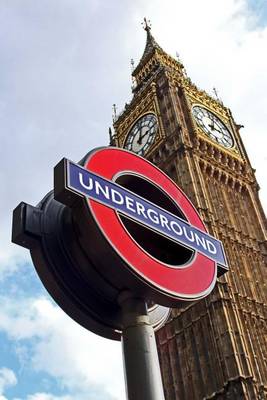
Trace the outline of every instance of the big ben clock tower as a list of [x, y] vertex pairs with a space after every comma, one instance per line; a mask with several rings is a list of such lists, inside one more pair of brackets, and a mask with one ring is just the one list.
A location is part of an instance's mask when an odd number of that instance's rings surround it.
[[147, 39], [143, 56], [132, 74], [134, 80], [133, 97], [130, 103], [114, 122], [114, 134], [110, 144], [125, 148], [147, 158], [167, 173], [187, 194], [199, 212], [209, 232], [223, 242], [231, 271], [219, 279], [215, 289], [206, 299], [190, 305], [185, 303], [183, 309], [174, 309], [168, 322], [157, 334], [158, 347], [166, 400], [233, 399], [267, 399], [267, 289], [266, 284], [267, 260], [266, 221], [258, 196], [258, 186], [239, 132], [240, 126], [236, 124], [230, 110], [219, 101], [196, 87], [187, 76], [181, 63], [165, 53], [152, 36], [150, 28], [145, 19]]

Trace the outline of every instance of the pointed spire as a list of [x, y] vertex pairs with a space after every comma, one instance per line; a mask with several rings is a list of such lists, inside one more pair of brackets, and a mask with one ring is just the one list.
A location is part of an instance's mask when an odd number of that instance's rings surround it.
[[147, 20], [145, 16], [144, 18], [144, 22], [142, 23], [144, 30], [148, 31], [147, 32], [151, 30], [151, 24], [150, 20]]
[[146, 60], [148, 56], [152, 54], [155, 50], [156, 49], [163, 51], [161, 47], [158, 44], [151, 33], [151, 25], [150, 20], [145, 19], [144, 17], [144, 21], [142, 24], [143, 28], [146, 32], [147, 33], [146, 44], [143, 55], [142, 56], [136, 68], [134, 69], [133, 74], [134, 75], [143, 64]]
[[183, 75], [184, 68], [180, 60], [176, 60], [165, 52], [159, 45], [156, 41], [151, 32], [151, 26], [150, 21], [145, 18], [142, 24], [143, 28], [146, 32], [146, 43], [144, 51], [142, 56], [139, 62], [136, 67], [132, 71], [132, 78], [133, 82], [132, 91], [135, 95], [140, 92], [138, 91], [151, 81], [155, 75], [159, 73], [163, 68], [172, 69], [177, 73]]
[[140, 61], [141, 62], [143, 58], [144, 58], [151, 52], [155, 49], [161, 50], [163, 51], [161, 47], [158, 44], [151, 33], [151, 24], [149, 19], [148, 21], [145, 17], [144, 20], [144, 22], [142, 24], [144, 29], [147, 33], [147, 37], [145, 49], [142, 57]]

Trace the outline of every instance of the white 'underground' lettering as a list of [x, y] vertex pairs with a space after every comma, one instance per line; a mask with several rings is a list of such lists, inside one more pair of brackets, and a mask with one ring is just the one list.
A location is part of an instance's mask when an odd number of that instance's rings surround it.
[[104, 196], [105, 198], [110, 199], [109, 188], [108, 186], [105, 186], [104, 189], [98, 181], [95, 181], [95, 191], [97, 195], [100, 195], [100, 191]]
[[206, 250], [207, 247], [206, 242], [204, 237], [199, 237], [197, 233], [194, 233], [197, 246], [201, 246]]
[[148, 209], [147, 211], [147, 215], [150, 220], [154, 223], [158, 225], [159, 223], [159, 216], [157, 212], [151, 209]]
[[[182, 228], [181, 227], [177, 222], [173, 221], [170, 222], [170, 227], [175, 234], [179, 235], [179, 236], [183, 234]], [[179, 231], [177, 230], [178, 228], [179, 230]]]
[[92, 179], [92, 178], [89, 177], [88, 180], [88, 185], [85, 184], [83, 180], [83, 174], [79, 172], [79, 181], [82, 187], [83, 187], [87, 190], [90, 190], [90, 192], [93, 188], [93, 183], [94, 183]]
[[131, 211], [131, 212], [136, 213], [136, 210], [133, 208], [131, 207], [134, 207], [134, 199], [131, 198], [127, 196], [125, 196], [125, 200], [126, 208]]
[[169, 220], [168, 222], [168, 220], [164, 215], [160, 214], [160, 221], [161, 225], [164, 229], [165, 226], [169, 231], [171, 230], [169, 226], [168, 225]]
[[136, 210], [138, 215], [142, 215], [146, 220], [148, 218], [146, 214], [145, 213], [145, 207], [140, 203], [136, 201]]
[[185, 237], [191, 242], [194, 242], [195, 241], [194, 237], [194, 233], [191, 231], [190, 230], [191, 237], [189, 237], [186, 227], [184, 225], [183, 229]]
[[217, 250], [213, 243], [211, 241], [207, 240], [206, 243], [207, 241], [207, 245], [208, 251], [212, 254], [216, 254], [217, 252]]
[[110, 193], [111, 191], [111, 198], [114, 203], [120, 205], [124, 204], [124, 199], [122, 195], [117, 191], [112, 188], [111, 187]]
[[109, 200], [111, 199], [114, 204], [120, 205], [124, 205], [129, 212], [137, 214], [142, 217], [151, 221], [155, 225], [159, 225], [164, 229], [172, 232], [174, 237], [177, 236], [185, 237], [190, 242], [195, 243], [195, 247], [201, 248], [207, 251], [211, 254], [217, 254], [217, 249], [214, 244], [199, 233], [196, 232], [190, 229], [190, 226], [180, 224], [176, 221], [171, 219], [170, 220], [164, 215], [151, 208], [146, 208], [143, 204], [128, 196], [106, 185], [101, 185], [101, 183], [91, 177], [87, 177], [87, 182], [84, 182], [84, 175], [79, 171], [79, 184], [85, 189], [89, 191], [93, 191], [93, 189], [98, 197], [102, 195]]

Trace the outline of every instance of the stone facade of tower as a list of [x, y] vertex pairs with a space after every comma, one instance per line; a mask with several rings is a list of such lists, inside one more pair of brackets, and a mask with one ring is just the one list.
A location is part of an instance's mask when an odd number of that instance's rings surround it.
[[[187, 194], [199, 212], [209, 232], [223, 242], [230, 267], [230, 272], [219, 278], [215, 289], [207, 298], [189, 306], [185, 302], [184, 309], [173, 309], [169, 322], [157, 334], [158, 347], [166, 400], [233, 399], [267, 399], [267, 262], [266, 220], [258, 196], [258, 186], [239, 133], [239, 127], [235, 122], [229, 109], [220, 102], [197, 88], [186, 75], [183, 65], [164, 52], [152, 36], [150, 29], [146, 24], [147, 41], [144, 53], [133, 73], [134, 84], [132, 100], [114, 123], [114, 133], [111, 144], [127, 148], [145, 156], [168, 174]], [[147, 141], [148, 131], [136, 137], [137, 130], [146, 115], [154, 115], [157, 120], [157, 132]]]

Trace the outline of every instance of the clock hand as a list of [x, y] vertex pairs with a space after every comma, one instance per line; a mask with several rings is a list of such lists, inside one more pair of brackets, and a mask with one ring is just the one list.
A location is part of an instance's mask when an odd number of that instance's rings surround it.
[[208, 126], [213, 130], [217, 131], [217, 132], [221, 133], [221, 130], [219, 130], [216, 128], [215, 127], [214, 122], [213, 120], [213, 124], [209, 124]]
[[148, 134], [149, 130], [149, 128], [142, 136], [141, 131], [140, 131], [139, 135], [139, 140], [138, 138], [137, 143], [141, 145], [142, 143], [142, 139]]
[[222, 134], [221, 130], [219, 130], [214, 127], [213, 130], [214, 130]]
[[208, 125], [213, 131], [214, 129], [215, 124], [214, 117], [211, 115], [209, 115], [210, 124]]
[[137, 144], [141, 144], [142, 143], [142, 139], [141, 130], [139, 130], [139, 137], [137, 141]]
[[146, 136], [149, 132], [149, 128], [141, 137], [142, 138]]

